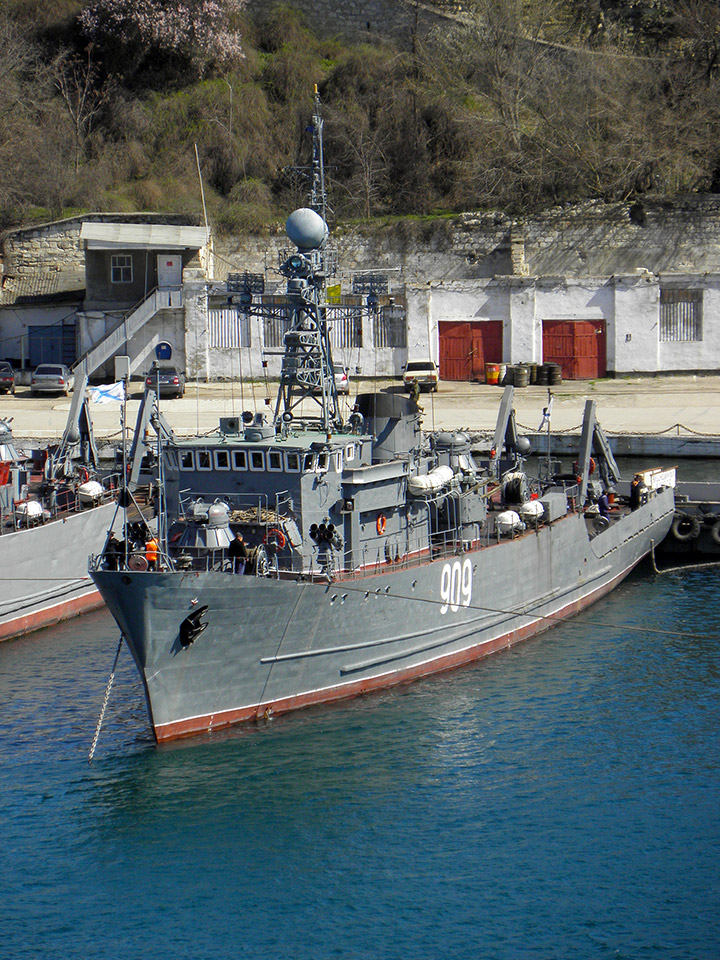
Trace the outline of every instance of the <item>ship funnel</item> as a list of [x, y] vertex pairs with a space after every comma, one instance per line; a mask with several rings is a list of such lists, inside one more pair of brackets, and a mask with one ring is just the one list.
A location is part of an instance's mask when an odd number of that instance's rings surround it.
[[322, 247], [327, 239], [329, 231], [325, 220], [315, 211], [309, 208], [299, 208], [290, 214], [286, 222], [286, 233], [289, 239], [297, 246], [300, 251], [308, 251]]

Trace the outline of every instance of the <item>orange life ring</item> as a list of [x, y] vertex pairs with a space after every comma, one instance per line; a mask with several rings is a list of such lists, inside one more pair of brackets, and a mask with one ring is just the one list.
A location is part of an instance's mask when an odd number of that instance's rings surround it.
[[277, 528], [270, 528], [268, 530], [263, 538], [263, 543], [266, 545], [271, 545], [280, 550], [284, 548], [286, 544], [286, 540], [285, 536], [281, 530]]
[[[590, 456], [588, 464], [588, 476], [591, 476], [594, 472], [596, 468], [596, 463], [594, 459]], [[573, 465], [573, 471], [577, 476], [578, 482], [580, 482], [581, 478], [579, 474], [579, 461], [576, 460]]]
[[383, 514], [379, 514], [376, 521], [376, 527], [378, 535], [383, 535], [385, 531], [386, 527], [386, 518]]

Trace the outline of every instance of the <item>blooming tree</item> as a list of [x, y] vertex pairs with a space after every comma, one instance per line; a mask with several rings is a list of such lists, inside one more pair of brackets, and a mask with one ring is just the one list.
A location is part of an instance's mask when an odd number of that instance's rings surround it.
[[80, 14], [79, 19], [82, 29], [89, 38], [101, 44], [109, 38], [127, 47], [149, 48], [186, 57], [202, 74], [211, 62], [226, 64], [243, 57], [241, 38], [236, 25], [237, 18], [246, 0], [93, 0]]

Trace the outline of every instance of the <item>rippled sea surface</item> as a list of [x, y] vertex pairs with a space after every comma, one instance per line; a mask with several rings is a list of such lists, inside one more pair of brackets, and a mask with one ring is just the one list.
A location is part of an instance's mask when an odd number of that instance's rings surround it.
[[104, 611], [0, 646], [0, 955], [9, 958], [274, 958], [636, 958], [701, 960], [720, 956], [720, 571], [700, 571], [654, 577], [645, 569], [579, 617], [519, 647], [468, 668], [387, 693], [165, 747], [154, 746], [132, 660], [124, 649], [93, 763], [87, 759], [117, 643], [117, 629]]

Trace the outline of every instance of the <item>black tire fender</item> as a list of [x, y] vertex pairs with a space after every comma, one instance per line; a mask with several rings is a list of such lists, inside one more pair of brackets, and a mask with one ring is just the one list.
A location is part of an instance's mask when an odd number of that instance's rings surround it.
[[720, 520], [717, 520], [710, 530], [710, 536], [712, 540], [716, 545], [720, 546]]
[[687, 542], [696, 538], [700, 532], [700, 522], [696, 516], [690, 515], [683, 512], [676, 512], [671, 527], [671, 533], [674, 538], [681, 542]]

